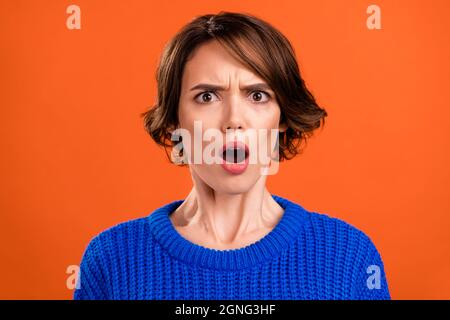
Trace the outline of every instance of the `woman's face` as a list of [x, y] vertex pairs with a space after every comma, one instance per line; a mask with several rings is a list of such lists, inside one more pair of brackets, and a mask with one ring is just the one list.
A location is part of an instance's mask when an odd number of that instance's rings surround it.
[[[189, 158], [189, 166], [194, 179], [199, 179], [217, 192], [222, 192], [234, 194], [245, 192], [251, 188], [261, 176], [264, 165], [260, 151], [267, 157], [272, 157], [277, 154], [273, 150], [275, 141], [271, 138], [276, 130], [285, 130], [279, 127], [280, 115], [280, 108], [275, 98], [275, 94], [264, 80], [248, 69], [230, 55], [217, 41], [213, 40], [198, 47], [185, 65], [182, 80], [182, 84], [178, 111], [179, 127], [188, 131], [190, 135], [190, 146], [183, 136], [183, 143], [185, 155]], [[204, 161], [205, 154], [211, 154], [225, 164], [214, 163], [210, 165]], [[215, 138], [218, 134], [222, 139], [213, 138], [209, 141], [205, 138], [204, 134], [208, 129]], [[200, 139], [195, 140], [194, 121], [197, 121], [196, 132], [201, 134]], [[221, 148], [210, 152], [206, 152], [207, 145]], [[205, 87], [204, 84], [222, 87], [221, 89]], [[228, 159], [226, 152], [224, 160], [222, 147], [228, 151]], [[234, 141], [243, 142], [235, 146]], [[237, 150], [227, 148], [234, 146]], [[193, 155], [197, 151], [197, 158]], [[248, 152], [243, 152], [246, 147]], [[200, 162], [198, 156], [202, 157]], [[248, 87], [252, 85], [260, 86]]]

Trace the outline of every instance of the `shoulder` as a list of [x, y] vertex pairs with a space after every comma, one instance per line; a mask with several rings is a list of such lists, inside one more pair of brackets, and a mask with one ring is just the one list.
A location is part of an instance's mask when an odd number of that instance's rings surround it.
[[112, 251], [119, 249], [123, 250], [129, 247], [128, 245], [135, 245], [139, 241], [150, 236], [150, 233], [148, 229], [148, 216], [144, 217], [141, 217], [121, 222], [107, 228], [93, 236], [86, 247], [87, 252], [90, 248], [100, 250], [100, 249]]
[[74, 293], [74, 299], [104, 299], [113, 297], [117, 293], [114, 288], [110, 286], [113, 278], [123, 277], [127, 271], [137, 266], [140, 259], [147, 256], [153, 242], [151, 238], [151, 233], [148, 226], [148, 216], [122, 222], [112, 226], [93, 236], [86, 246], [80, 262], [79, 270], [79, 277], [77, 288]]
[[342, 283], [341, 287], [347, 290], [348, 297], [359, 299], [390, 299], [390, 295], [383, 261], [379, 252], [371, 238], [364, 232], [355, 226], [343, 220], [323, 213], [309, 212], [307, 220], [304, 227], [303, 246], [306, 259], [317, 267], [324, 269], [323, 274], [331, 276], [326, 280], [330, 283]]
[[308, 212], [307, 217], [307, 222], [305, 225], [305, 229], [308, 233], [312, 233], [317, 240], [323, 243], [334, 247], [337, 249], [343, 249], [347, 250], [352, 249], [360, 253], [362, 253], [368, 250], [376, 250], [375, 245], [370, 236], [356, 226], [348, 222], [325, 213], [313, 212]]
[[145, 231], [148, 218], [148, 216], [144, 217], [141, 217], [121, 222], [111, 226], [105, 229], [101, 232], [96, 235], [95, 238], [106, 239], [114, 237], [128, 237], [140, 232]]
[[282, 206], [288, 209], [291, 213], [295, 211], [296, 221], [299, 221], [302, 227], [298, 240], [303, 252], [314, 260], [316, 259], [329, 261], [334, 259], [334, 262], [344, 262], [347, 266], [352, 259], [352, 266], [364, 260], [381, 260], [377, 249], [370, 236], [356, 226], [344, 220], [325, 213], [314, 211], [310, 211], [297, 201], [274, 195], [274, 199]]
[[145, 255], [149, 245], [153, 244], [152, 235], [147, 224], [148, 216], [133, 219], [121, 222], [107, 228], [91, 237], [84, 249], [81, 259], [80, 269], [92, 268], [94, 266], [103, 269], [104, 272], [109, 272], [112, 267], [120, 261], [125, 261], [136, 258], [141, 255]]
[[86, 250], [90, 249], [91, 247], [104, 248], [113, 251], [117, 249], [124, 250], [135, 248], [141, 245], [147, 245], [153, 243], [155, 230], [152, 230], [166, 220], [166, 215], [179, 205], [183, 200], [177, 200], [161, 205], [146, 215], [126, 221], [121, 222], [105, 229], [91, 238]]
[[320, 260], [331, 261], [333, 265], [351, 269], [366, 270], [370, 266], [376, 264], [383, 267], [383, 262], [378, 249], [371, 237], [365, 232], [356, 226], [342, 219], [330, 215], [326, 213], [314, 212], [305, 210], [305, 221], [301, 240], [305, 253]]
[[362, 255], [366, 252], [376, 250], [374, 243], [368, 235], [356, 226], [339, 218], [331, 216], [327, 213], [307, 210], [301, 203], [277, 195], [273, 195], [274, 199], [283, 207], [287, 209], [290, 213], [295, 212], [295, 221], [301, 225], [303, 231], [299, 233], [303, 246], [307, 251], [314, 250], [321, 255], [323, 250], [332, 255], [334, 251], [345, 251], [346, 254]]

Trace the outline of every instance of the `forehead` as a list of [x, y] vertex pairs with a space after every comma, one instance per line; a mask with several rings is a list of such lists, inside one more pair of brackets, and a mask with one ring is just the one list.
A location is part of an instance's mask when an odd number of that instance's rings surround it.
[[265, 82], [263, 79], [232, 56], [220, 43], [215, 40], [213, 40], [199, 46], [192, 54], [190, 58], [185, 65], [183, 75], [183, 84], [189, 85], [199, 82], [210, 82], [216, 84], [227, 84], [229, 80], [235, 80], [243, 83], [247, 83], [256, 81], [261, 82]]

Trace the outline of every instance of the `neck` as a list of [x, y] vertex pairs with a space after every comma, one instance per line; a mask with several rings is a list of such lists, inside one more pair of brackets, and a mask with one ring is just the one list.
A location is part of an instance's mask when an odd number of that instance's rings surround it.
[[206, 237], [205, 242], [214, 243], [216, 247], [227, 246], [232, 246], [253, 234], [259, 237], [273, 229], [280, 219], [284, 210], [272, 197], [265, 186], [267, 176], [261, 176], [258, 180], [248, 191], [240, 193], [231, 193], [216, 191], [205, 184], [194, 178], [194, 185], [189, 194], [181, 205], [177, 209], [171, 217], [174, 225], [185, 229], [189, 228], [197, 232], [201, 232], [202, 236]]

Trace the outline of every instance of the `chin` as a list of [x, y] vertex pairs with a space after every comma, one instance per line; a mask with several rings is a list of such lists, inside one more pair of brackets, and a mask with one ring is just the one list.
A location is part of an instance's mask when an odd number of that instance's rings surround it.
[[201, 180], [215, 191], [231, 194], [236, 194], [248, 192], [253, 187], [260, 177], [260, 166], [256, 165], [249, 165], [246, 170], [246, 171], [240, 174], [231, 174], [227, 172], [219, 165], [213, 165], [213, 167], [205, 168], [198, 168], [194, 169], [195, 173]]
[[221, 185], [216, 188], [212, 188], [217, 192], [229, 194], [240, 194], [248, 192], [251, 188], [252, 186], [253, 185], [247, 182], [245, 183], [221, 183]]

